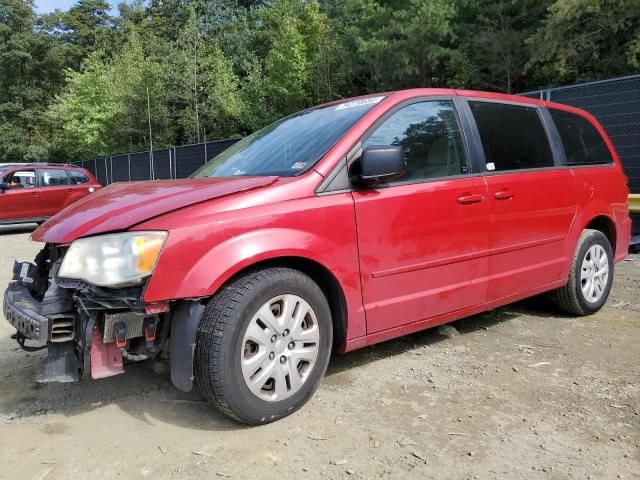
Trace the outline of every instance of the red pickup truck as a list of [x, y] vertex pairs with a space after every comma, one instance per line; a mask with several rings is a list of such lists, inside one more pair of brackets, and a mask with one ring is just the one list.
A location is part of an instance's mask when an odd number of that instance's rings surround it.
[[338, 101], [291, 115], [238, 142], [197, 171], [190, 179], [112, 185], [67, 208], [35, 231], [32, 239], [45, 245], [33, 263], [15, 263], [13, 281], [4, 294], [4, 315], [17, 329], [18, 342], [38, 341], [49, 349], [43, 381], [71, 381], [122, 374], [124, 363], [169, 356], [173, 384], [187, 392], [195, 382], [206, 399], [236, 420], [252, 424], [272, 422], [302, 407], [318, 386], [333, 351], [344, 352], [451, 321], [545, 292], [552, 292], [560, 308], [577, 316], [597, 312], [609, 297], [615, 263], [626, 256], [630, 234], [627, 181], [614, 148], [598, 122], [587, 112], [561, 105], [499, 94], [443, 89], [415, 89]]

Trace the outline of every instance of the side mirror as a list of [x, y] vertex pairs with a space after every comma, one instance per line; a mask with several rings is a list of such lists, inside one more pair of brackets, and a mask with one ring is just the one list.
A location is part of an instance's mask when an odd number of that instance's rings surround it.
[[363, 185], [370, 186], [400, 177], [406, 172], [406, 163], [403, 149], [399, 146], [381, 145], [371, 145], [364, 148], [363, 152], [360, 159], [360, 174], [354, 178], [355, 182]]
[[6, 192], [4, 191], [11, 188], [11, 187], [8, 183], [4, 182], [0, 182], [0, 192], [2, 193]]

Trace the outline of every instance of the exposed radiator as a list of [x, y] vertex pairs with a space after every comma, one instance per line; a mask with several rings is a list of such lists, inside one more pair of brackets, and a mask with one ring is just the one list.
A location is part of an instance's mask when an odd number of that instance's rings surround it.
[[144, 336], [144, 331], [143, 333], [145, 315], [140, 315], [130, 312], [125, 313], [105, 314], [103, 338], [103, 343], [110, 343], [115, 341], [114, 334], [114, 326], [117, 322], [124, 321], [126, 328], [126, 338], [129, 339]]

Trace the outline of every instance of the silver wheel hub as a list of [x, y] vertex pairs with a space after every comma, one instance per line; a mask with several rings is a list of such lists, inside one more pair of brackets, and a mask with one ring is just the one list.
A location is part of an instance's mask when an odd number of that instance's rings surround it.
[[581, 283], [581, 287], [585, 300], [591, 303], [596, 303], [601, 299], [605, 291], [608, 282], [609, 274], [609, 263], [607, 253], [601, 245], [593, 245], [586, 253], [582, 263], [580, 279]]
[[293, 395], [300, 390], [312, 371], [318, 356], [320, 336], [316, 314], [308, 303], [301, 297], [291, 294], [285, 294], [273, 298], [262, 305], [254, 315], [248, 325], [243, 336], [241, 352], [241, 364], [244, 381], [251, 392], [260, 399], [268, 401], [280, 401]]

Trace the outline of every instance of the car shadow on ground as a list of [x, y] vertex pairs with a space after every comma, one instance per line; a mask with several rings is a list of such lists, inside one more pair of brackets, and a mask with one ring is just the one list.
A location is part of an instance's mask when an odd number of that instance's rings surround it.
[[[0, 424], [50, 414], [60, 414], [71, 417], [109, 406], [114, 405], [138, 420], [149, 424], [158, 422], [169, 423], [181, 427], [217, 431], [226, 431], [249, 428], [231, 420], [204, 402], [196, 387], [189, 393], [181, 392], [171, 385], [168, 371], [157, 373], [144, 364], [134, 364], [126, 366], [126, 374], [101, 380], [67, 384], [52, 383], [40, 384], [34, 381], [40, 370], [44, 352], [30, 353], [21, 352], [8, 336], [0, 341], [0, 395]], [[354, 371], [363, 366], [414, 350], [424, 348], [449, 339], [439, 333], [439, 328], [433, 328], [341, 355], [333, 355], [324, 381], [333, 382], [332, 377], [347, 371]], [[490, 330], [494, 326], [530, 313], [540, 316], [562, 317], [545, 299], [538, 297], [533, 301], [522, 302], [451, 323], [461, 335], [471, 334], [480, 330]]]
[[32, 223], [34, 224], [20, 224], [0, 225], [0, 236], [5, 235], [24, 234], [33, 232], [37, 228], [38, 224]]

